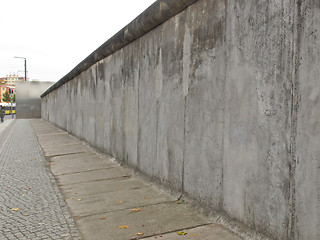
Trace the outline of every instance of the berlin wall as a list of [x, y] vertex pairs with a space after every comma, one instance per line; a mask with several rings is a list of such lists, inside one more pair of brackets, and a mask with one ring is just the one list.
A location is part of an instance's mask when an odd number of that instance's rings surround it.
[[208, 212], [220, 212], [273, 239], [297, 239], [320, 240], [320, 46], [320, 2], [316, 0], [275, 0], [267, 1], [249, 0], [239, 1], [217, 0], [159, 0], [94, 52], [42, 95], [42, 118], [86, 141], [93, 146], [148, 176], [197, 201]]

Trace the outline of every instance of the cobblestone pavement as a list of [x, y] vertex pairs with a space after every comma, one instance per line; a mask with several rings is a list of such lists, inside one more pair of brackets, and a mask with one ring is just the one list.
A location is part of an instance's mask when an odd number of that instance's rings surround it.
[[60, 192], [52, 175], [47, 166], [39, 144], [31, 126], [29, 120], [14, 120], [7, 128], [0, 133], [0, 181], [1, 185], [0, 190], [0, 240], [25, 239], [30, 239], [34, 240], [41, 239], [69, 239], [76, 240], [81, 238], [64, 200]]

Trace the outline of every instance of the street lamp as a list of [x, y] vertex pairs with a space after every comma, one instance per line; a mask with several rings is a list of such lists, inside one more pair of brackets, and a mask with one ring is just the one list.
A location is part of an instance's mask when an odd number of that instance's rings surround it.
[[22, 57], [16, 57], [16, 56], [13, 58], [19, 58], [24, 59], [25, 67], [25, 81], [27, 81], [27, 67], [26, 58]]

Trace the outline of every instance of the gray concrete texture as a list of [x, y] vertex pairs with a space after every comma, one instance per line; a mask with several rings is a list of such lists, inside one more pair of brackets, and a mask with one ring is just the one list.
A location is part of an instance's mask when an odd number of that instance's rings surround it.
[[27, 82], [17, 82], [16, 85], [16, 117], [19, 119], [37, 118], [41, 118], [41, 100], [40, 95], [52, 85], [53, 85], [53, 82], [43, 82], [29, 81]]
[[46, 94], [42, 99], [42, 118], [79, 137], [98, 149], [109, 154], [146, 175], [198, 201], [208, 214], [220, 211], [254, 229], [276, 239], [320, 239], [320, 169], [319, 165], [320, 117], [319, 59], [320, 55], [320, 4], [317, 0], [293, 1], [244, 1], [200, 0], [128, 45], [95, 64], [57, 89]]

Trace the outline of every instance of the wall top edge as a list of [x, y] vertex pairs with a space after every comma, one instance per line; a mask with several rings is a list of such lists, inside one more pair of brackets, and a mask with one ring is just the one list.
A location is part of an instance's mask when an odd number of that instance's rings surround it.
[[185, 9], [194, 3], [199, 0], [158, 0], [127, 25], [93, 52], [86, 58], [81, 62], [66, 75], [53, 85], [41, 95], [41, 98], [45, 97], [48, 94], [74, 78], [84, 71], [88, 69], [93, 65], [103, 59], [109, 56], [147, 33], [169, 19]]

